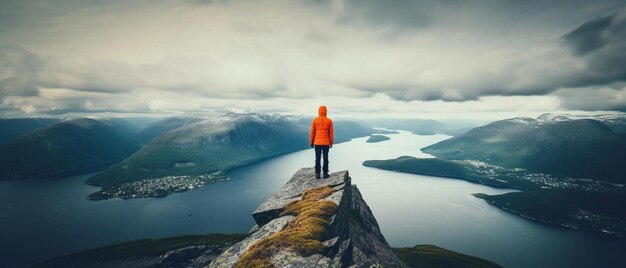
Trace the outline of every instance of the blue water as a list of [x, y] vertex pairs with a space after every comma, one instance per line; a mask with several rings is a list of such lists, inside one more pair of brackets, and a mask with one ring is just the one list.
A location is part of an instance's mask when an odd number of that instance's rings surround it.
[[[165, 237], [185, 234], [247, 232], [254, 223], [250, 214], [261, 202], [276, 191], [300, 168], [313, 165], [313, 150], [304, 150], [265, 161], [229, 172], [230, 180], [209, 185], [200, 189], [159, 198], [125, 200], [89, 201], [85, 197], [98, 189], [84, 184], [89, 175], [53, 180], [19, 181], [0, 181], [0, 267], [22, 267], [56, 256], [133, 239]], [[391, 140], [378, 143], [365, 143], [366, 138], [360, 138], [334, 146], [330, 153], [331, 171], [347, 169], [378, 220], [383, 233], [392, 246], [412, 246], [416, 244], [434, 244], [445, 248], [491, 260], [507, 267], [566, 267], [617, 266], [622, 263], [622, 255], [626, 250], [626, 239], [618, 239], [598, 234], [571, 230], [539, 224], [500, 210], [470, 195], [476, 192], [495, 194], [512, 191], [473, 184], [464, 181], [392, 172], [361, 166], [364, 160], [393, 158], [403, 155], [428, 157], [418, 149], [447, 138], [443, 135], [421, 136], [402, 131], [389, 136]]]

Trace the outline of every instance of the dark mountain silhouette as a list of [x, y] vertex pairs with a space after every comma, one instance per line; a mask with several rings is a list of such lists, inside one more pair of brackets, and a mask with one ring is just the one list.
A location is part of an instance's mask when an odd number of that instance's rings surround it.
[[138, 147], [126, 136], [120, 133], [120, 131], [109, 125], [92, 119], [83, 118], [65, 121], [43, 128], [1, 146], [0, 151], [0, 178], [7, 179], [13, 178], [18, 179], [69, 175], [89, 171], [106, 166], [121, 160], [134, 152]]
[[16, 139], [38, 129], [51, 125], [60, 121], [60, 119], [46, 118], [13, 118], [9, 119], [0, 119], [0, 144], [4, 144]]

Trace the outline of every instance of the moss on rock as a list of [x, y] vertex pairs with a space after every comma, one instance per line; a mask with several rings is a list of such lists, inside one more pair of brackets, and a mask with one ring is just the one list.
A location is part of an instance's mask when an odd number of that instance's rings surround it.
[[326, 247], [321, 241], [328, 228], [330, 221], [330, 217], [335, 214], [338, 205], [333, 202], [322, 199], [332, 194], [334, 191], [330, 186], [325, 186], [306, 191], [302, 196], [300, 200], [293, 201], [286, 205], [284, 210], [280, 216], [291, 215], [296, 216], [285, 228], [271, 236], [266, 238], [251, 246], [243, 256], [238, 261], [235, 266], [236, 268], [259, 267], [275, 267], [269, 259], [275, 254], [281, 251], [292, 251], [304, 256], [322, 253]]

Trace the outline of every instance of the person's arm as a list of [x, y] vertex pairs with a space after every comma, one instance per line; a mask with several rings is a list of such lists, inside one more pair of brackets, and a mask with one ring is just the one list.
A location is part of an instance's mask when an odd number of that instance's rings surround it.
[[333, 123], [331, 119], [330, 123], [329, 132], [330, 146], [331, 148], [334, 142], [334, 132]]
[[314, 140], [316, 132], [315, 121], [315, 119], [314, 118], [311, 125], [310, 136], [310, 144], [312, 148], [313, 146]]

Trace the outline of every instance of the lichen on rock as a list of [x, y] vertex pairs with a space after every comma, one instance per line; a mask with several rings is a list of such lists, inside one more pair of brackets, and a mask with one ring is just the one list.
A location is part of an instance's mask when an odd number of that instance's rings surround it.
[[235, 265], [236, 268], [261, 267], [275, 267], [270, 259], [277, 253], [283, 251], [297, 252], [301, 256], [306, 257], [316, 254], [323, 253], [325, 246], [321, 241], [327, 230], [330, 218], [337, 211], [337, 204], [331, 201], [321, 200], [335, 192], [330, 186], [323, 186], [323, 187], [307, 190], [302, 196], [300, 200], [293, 201], [286, 205], [284, 210], [280, 216], [291, 215], [296, 217], [289, 223], [287, 227], [271, 236], [264, 239], [251, 246], [248, 250], [238, 261]]

